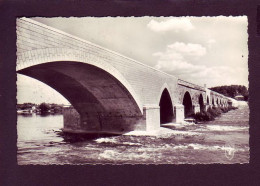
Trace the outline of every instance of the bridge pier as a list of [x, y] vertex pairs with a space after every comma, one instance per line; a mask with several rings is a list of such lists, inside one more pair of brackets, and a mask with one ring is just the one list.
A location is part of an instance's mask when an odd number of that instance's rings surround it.
[[64, 127], [63, 129], [65, 130], [69, 130], [73, 131], [74, 130], [78, 130], [82, 128], [80, 127], [81, 119], [79, 113], [73, 108], [69, 107], [68, 108], [64, 108], [63, 111]]
[[206, 111], [213, 106], [209, 104], [206, 104], [205, 107], [205, 111]]
[[195, 114], [200, 112], [200, 105], [199, 104], [195, 104], [194, 103], [193, 108]]
[[176, 117], [176, 123], [183, 123], [185, 118], [184, 115], [184, 105], [181, 104], [178, 104], [174, 105], [174, 106]]
[[160, 107], [157, 105], [145, 105], [143, 108], [143, 116], [119, 116], [113, 115], [107, 116], [101, 115], [95, 115], [93, 112], [93, 116], [87, 116], [89, 117], [81, 116], [74, 108], [68, 107], [70, 108], [64, 108], [63, 112], [64, 120], [64, 125], [63, 132], [80, 133], [89, 133], [112, 132], [119, 132], [117, 133], [132, 131], [136, 130], [137, 131], [147, 131], [158, 130], [160, 127]]
[[144, 114], [145, 128], [146, 126], [145, 130], [147, 131], [158, 130], [160, 127], [160, 107], [156, 105], [146, 105], [142, 108], [144, 108]]

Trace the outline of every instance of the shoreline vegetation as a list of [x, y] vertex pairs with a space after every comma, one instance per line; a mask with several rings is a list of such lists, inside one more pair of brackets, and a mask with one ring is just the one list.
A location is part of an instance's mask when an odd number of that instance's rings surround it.
[[33, 103], [29, 103], [17, 104], [17, 114], [20, 115], [31, 115], [34, 113], [38, 115], [50, 115], [63, 114], [63, 108], [68, 106], [63, 104], [47, 103], [43, 102], [45, 103], [37, 104]]
[[213, 106], [213, 107], [207, 109], [207, 111], [203, 110], [202, 112], [199, 112], [195, 114], [191, 115], [191, 117], [195, 119], [196, 123], [198, 122], [211, 121], [215, 120], [215, 118], [219, 116], [223, 113], [227, 113], [228, 111], [238, 109], [238, 107], [230, 106], [230, 105], [227, 107], [217, 107]]

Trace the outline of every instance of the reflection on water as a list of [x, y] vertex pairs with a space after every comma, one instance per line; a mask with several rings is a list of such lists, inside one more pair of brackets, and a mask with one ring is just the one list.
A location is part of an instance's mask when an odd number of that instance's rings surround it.
[[[23, 116], [19, 115], [17, 127], [18, 137], [17, 143], [18, 149], [17, 159], [19, 165], [28, 164], [94, 164], [99, 163], [126, 164], [134, 164], [139, 163], [152, 164], [156, 163], [161, 164], [206, 163], [248, 163], [249, 159], [249, 148], [248, 119], [248, 108], [243, 108], [226, 113], [219, 119], [213, 122], [202, 124], [166, 124], [163, 129], [168, 132], [154, 136], [130, 135], [117, 136], [83, 135], [63, 135], [60, 130], [63, 126], [63, 116], [59, 115], [39, 116], [41, 115]], [[235, 119], [242, 113], [244, 114], [243, 121]], [[230, 153], [232, 156], [227, 157]]]
[[61, 115], [45, 115], [47, 116], [37, 115], [34, 114], [30, 116], [29, 115], [23, 116], [25, 115], [18, 115], [18, 123], [17, 127], [18, 137], [18, 144], [26, 143], [27, 145], [29, 141], [41, 142], [41, 140], [47, 141], [50, 140], [55, 140], [55, 142], [58, 138], [55, 133], [55, 132], [60, 131], [60, 130], [63, 126], [63, 116]]

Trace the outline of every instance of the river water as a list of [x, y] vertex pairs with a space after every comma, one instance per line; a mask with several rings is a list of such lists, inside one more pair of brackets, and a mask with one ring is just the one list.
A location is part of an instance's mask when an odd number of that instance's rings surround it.
[[54, 164], [198, 164], [225, 163], [223, 164], [244, 163], [249, 163], [249, 136], [248, 129], [249, 111], [248, 106], [243, 106], [236, 110], [232, 110], [211, 122], [198, 124], [176, 124], [172, 123], [165, 125], [158, 131], [154, 133], [136, 132], [131, 132], [125, 135], [111, 136], [94, 136], [89, 137], [83, 136], [77, 137], [64, 135], [60, 132], [63, 125], [63, 116], [59, 115], [39, 116], [40, 115], [24, 116], [18, 115], [17, 130], [18, 134], [17, 145], [18, 149], [17, 156], [18, 165], [39, 164], [43, 165]]

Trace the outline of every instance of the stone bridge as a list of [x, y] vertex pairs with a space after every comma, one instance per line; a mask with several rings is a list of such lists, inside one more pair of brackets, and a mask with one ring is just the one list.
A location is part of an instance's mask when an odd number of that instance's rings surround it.
[[222, 95], [208, 89], [185, 81], [117, 53], [61, 31], [50, 27], [27, 18], [21, 18], [17, 20], [17, 73], [23, 74], [41, 81], [58, 91], [61, 94], [72, 104], [75, 109], [70, 108], [64, 109], [64, 131], [79, 132], [83, 132], [88, 131], [92, 132], [105, 131], [122, 132], [134, 130], [155, 130], [159, 128], [161, 123], [174, 122], [180, 123], [192, 113], [196, 113], [211, 106], [222, 106], [224, 107], [228, 105], [228, 98]]

